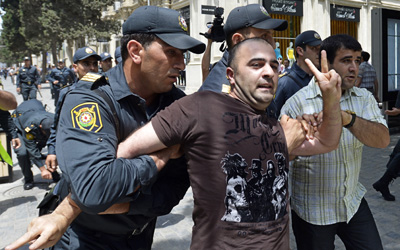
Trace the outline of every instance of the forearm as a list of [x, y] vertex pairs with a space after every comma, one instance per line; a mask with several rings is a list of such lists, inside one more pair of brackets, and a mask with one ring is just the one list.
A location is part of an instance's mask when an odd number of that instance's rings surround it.
[[334, 101], [328, 100], [324, 96], [323, 115], [323, 120], [321, 125], [318, 129], [318, 132], [314, 135], [320, 143], [324, 148], [323, 150], [329, 152], [337, 148], [339, 144], [341, 134], [342, 130], [342, 120], [340, 104], [338, 101]]
[[64, 217], [66, 220], [67, 225], [70, 225], [72, 222], [82, 211], [71, 198], [71, 194], [69, 194], [57, 207], [54, 211], [53, 213], [56, 214], [58, 214]]
[[375, 122], [366, 120], [362, 118], [357, 116], [357, 117], [353, 125], [349, 130], [357, 139], [365, 145], [371, 147], [380, 148], [384, 148], [388, 146], [390, 141], [389, 131], [387, 127], [382, 124]]
[[152, 126], [151, 122], [150, 122], [129, 136], [126, 140], [119, 144], [117, 154], [117, 158], [121, 157], [126, 158], [132, 158], [140, 155], [147, 154], [160, 150], [166, 147], [159, 139]]

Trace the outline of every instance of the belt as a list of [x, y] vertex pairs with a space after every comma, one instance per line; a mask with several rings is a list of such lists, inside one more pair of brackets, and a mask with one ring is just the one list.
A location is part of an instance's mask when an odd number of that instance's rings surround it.
[[21, 82], [29, 85], [30, 85], [33, 83], [30, 81], [27, 82]]

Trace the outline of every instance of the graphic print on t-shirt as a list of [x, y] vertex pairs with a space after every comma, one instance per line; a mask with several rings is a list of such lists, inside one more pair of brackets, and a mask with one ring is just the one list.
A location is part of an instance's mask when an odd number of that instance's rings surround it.
[[[227, 185], [225, 199], [225, 213], [221, 220], [235, 222], [261, 222], [275, 220], [282, 217], [286, 214], [286, 207], [287, 203], [286, 196], [287, 188], [284, 186], [287, 181], [286, 159], [282, 153], [275, 153], [273, 160], [265, 160], [265, 171], [262, 166], [263, 162], [259, 159], [252, 159], [250, 168], [245, 159], [238, 153], [231, 154], [227, 152], [221, 162], [223, 171], [227, 175], [226, 180]], [[250, 170], [251, 174], [249, 180], [247, 177], [249, 173], [246, 169]]]

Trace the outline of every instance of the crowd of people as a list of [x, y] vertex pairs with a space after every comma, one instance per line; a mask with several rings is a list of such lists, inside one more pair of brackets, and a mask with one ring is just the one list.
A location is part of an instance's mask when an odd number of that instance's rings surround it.
[[[297, 58], [295, 62], [277, 57], [275, 50], [274, 32], [287, 29], [288, 21], [271, 18], [265, 9], [256, 3], [235, 8], [228, 15], [224, 28], [227, 47], [220, 61], [210, 67], [211, 40], [207, 45], [187, 34], [187, 25], [178, 11], [154, 6], [143, 6], [135, 10], [122, 26], [121, 46], [113, 53], [116, 66], [112, 67], [112, 55], [107, 52], [100, 54], [88, 47], [79, 48], [74, 54], [72, 69], [66, 67], [62, 59], [46, 78], [54, 93], [55, 113], [47, 113], [35, 95], [41, 89], [40, 73], [27, 56], [16, 77], [17, 91], [23, 95], [24, 102], [19, 105], [4, 91], [0, 91], [0, 97], [11, 100], [0, 104], [9, 124], [10, 136], [25, 178], [24, 190], [31, 189], [34, 184], [31, 169], [32, 163], [40, 168], [43, 178], [54, 180], [59, 188], [53, 193], [63, 200], [54, 211], [33, 220], [26, 234], [5, 249], [16, 249], [29, 242], [31, 249], [151, 249], [157, 217], [169, 213], [181, 200], [191, 185], [194, 196], [193, 226], [191, 249], [289, 249], [289, 218], [291, 218], [297, 249], [333, 249], [336, 234], [348, 249], [383, 249], [379, 233], [365, 197], [366, 190], [359, 181], [363, 146], [385, 148], [390, 142], [388, 126], [377, 104], [377, 85], [370, 66], [358, 71], [365, 53], [357, 40], [348, 35], [333, 35], [323, 39], [315, 30], [307, 30], [297, 36], [290, 55]], [[198, 92], [188, 96], [175, 85], [186, 65], [185, 56], [186, 51], [204, 55], [202, 62], [203, 83]], [[395, 200], [388, 190], [388, 182], [397, 177], [400, 146], [396, 147], [388, 164], [388, 171], [373, 186], [387, 200]], [[385, 112], [390, 115], [399, 115], [398, 106]], [[48, 156], [41, 155], [41, 148], [48, 147]], [[11, 117], [6, 110], [16, 109]], [[362, 84], [367, 78], [374, 83]]]

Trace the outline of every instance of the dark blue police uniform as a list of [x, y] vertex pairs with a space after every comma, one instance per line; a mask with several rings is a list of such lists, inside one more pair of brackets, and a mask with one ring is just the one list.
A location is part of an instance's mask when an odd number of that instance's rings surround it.
[[308, 85], [308, 84], [314, 75], [309, 75], [297, 65], [296, 61], [292, 66], [289, 72], [280, 77], [278, 83], [276, 94], [273, 103], [276, 109], [276, 118], [280, 117], [280, 112], [282, 107], [289, 98], [302, 88]]
[[[52, 69], [48, 77], [48, 79], [52, 85], [53, 86], [54, 96], [54, 104], [57, 105], [57, 103], [59, 96], [60, 89], [61, 89], [76, 82], [77, 78], [75, 73], [70, 69], [66, 67], [61, 68], [63, 69], [58, 68]], [[56, 84], [52, 83], [55, 81], [60, 81]]]
[[38, 70], [33, 66], [27, 67], [23, 66], [18, 72], [16, 86], [21, 89], [21, 93], [23, 97], [24, 102], [25, 101], [29, 99], [36, 99], [37, 84], [38, 85], [40, 85], [40, 76]]
[[[35, 99], [33, 99], [21, 103], [14, 112], [13, 115], [15, 125], [18, 131], [18, 135], [21, 142], [21, 147], [15, 150], [18, 156], [23, 158], [21, 162], [19, 161], [25, 179], [25, 183], [33, 183], [33, 174], [31, 170], [31, 162], [35, 164], [37, 167], [41, 167], [45, 165], [45, 162], [41, 153], [42, 148], [46, 146], [46, 142], [48, 138], [48, 134], [43, 133], [40, 127], [39, 127], [45, 119], [53, 120], [54, 114], [46, 112], [41, 102]], [[60, 177], [55, 171], [52, 175], [54, 181], [58, 181]]]
[[[189, 186], [189, 179], [186, 168], [186, 161], [182, 158], [175, 160], [170, 160], [165, 168], [157, 176], [157, 169], [152, 159], [146, 155], [132, 159], [116, 158], [118, 139], [116, 128], [116, 122], [109, 105], [104, 98], [87, 88], [93, 87], [90, 83], [106, 80], [100, 74], [88, 73], [76, 84], [76, 88], [67, 94], [61, 112], [57, 133], [56, 148], [58, 163], [70, 187], [72, 198], [83, 211], [68, 229], [53, 249], [121, 249], [150, 249], [154, 232], [156, 216], [167, 214], [183, 197]], [[124, 75], [122, 62], [106, 72], [109, 84], [98, 88], [110, 97], [115, 108], [119, 122], [120, 140], [125, 139], [131, 132], [148, 122], [153, 115], [185, 94], [174, 87], [170, 92], [161, 94], [153, 106], [147, 107], [144, 99], [131, 92], [128, 86]], [[121, 202], [130, 202], [130, 210], [127, 214], [109, 215], [97, 215], [112, 205]], [[140, 191], [134, 193], [138, 185], [142, 185]]]
[[211, 91], [216, 92], [220, 92], [229, 93], [230, 87], [230, 83], [227, 77], [226, 71], [228, 62], [229, 52], [226, 50], [223, 55], [223, 56], [214, 66], [198, 91], [210, 90]]

